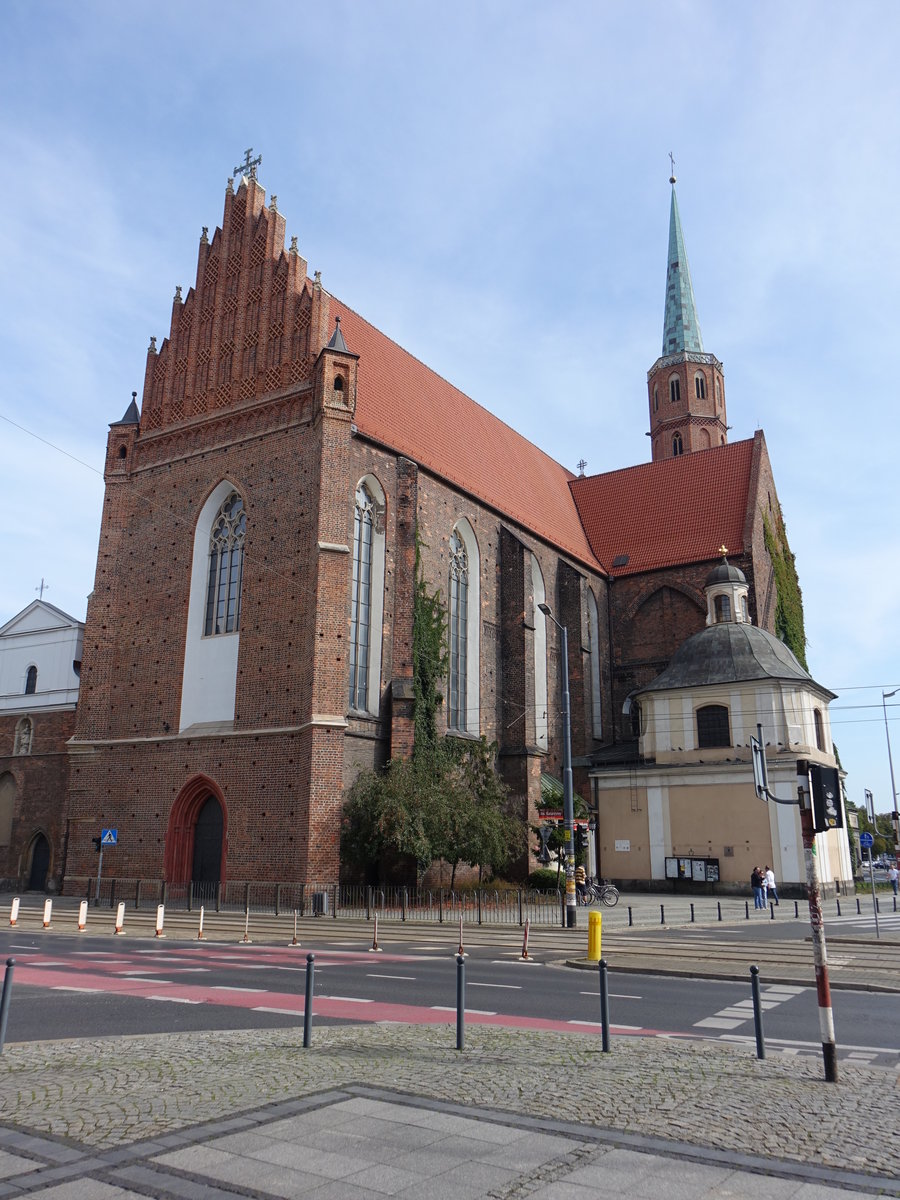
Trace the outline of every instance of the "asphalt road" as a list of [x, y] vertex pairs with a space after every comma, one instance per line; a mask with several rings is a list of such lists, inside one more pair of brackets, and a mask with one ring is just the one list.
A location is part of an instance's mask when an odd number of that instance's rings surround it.
[[[308, 952], [315, 955], [314, 1023], [402, 1022], [435, 1023], [455, 1021], [457, 963], [445, 944], [419, 932], [408, 942], [393, 941], [383, 953], [371, 953], [359, 940], [336, 937], [329, 928], [304, 947], [153, 941], [145, 938], [73, 937], [45, 932], [34, 935], [13, 929], [0, 933], [0, 955], [15, 958], [7, 1042], [168, 1032], [294, 1026], [302, 1022]], [[465, 965], [467, 1021], [584, 1032], [586, 1036], [600, 1036], [599, 976], [552, 963], [519, 961], [516, 952], [474, 945]], [[635, 1034], [754, 1042], [750, 983], [609, 972], [611, 1034], [617, 1038]], [[900, 1069], [900, 1025], [897, 1021], [897, 996], [850, 991], [832, 993], [840, 1054], [843, 1059]], [[815, 992], [809, 987], [768, 984], [761, 976], [765, 1035], [771, 1048], [802, 1054], [820, 1054]]]

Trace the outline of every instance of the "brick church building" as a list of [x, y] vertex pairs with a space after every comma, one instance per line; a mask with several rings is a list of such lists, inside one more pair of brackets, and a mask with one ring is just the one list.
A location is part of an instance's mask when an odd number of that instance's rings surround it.
[[444, 729], [462, 738], [484, 735], [499, 745], [499, 767], [522, 814], [534, 819], [542, 773], [560, 775], [559, 631], [537, 606], [545, 602], [568, 631], [575, 785], [586, 794], [588, 766], [636, 745], [624, 698], [662, 672], [675, 649], [706, 622], [704, 583], [724, 544], [747, 578], [750, 619], [774, 633], [777, 596], [763, 525], [780, 511], [763, 434], [728, 444], [723, 365], [703, 348], [673, 185], [662, 354], [647, 373], [652, 462], [592, 477], [576, 476], [401, 348], [311, 277], [294, 237], [285, 245], [285, 219], [251, 171], [227, 186], [221, 227], [201, 235], [194, 287], [175, 290], [169, 336], [148, 350], [143, 393], [110, 428], [105, 470], [106, 488], [94, 589], [89, 600], [75, 731], [70, 743], [67, 872], [75, 889], [97, 869], [91, 841], [101, 827], [117, 827], [119, 840], [103, 867], [120, 878], [333, 882], [338, 878], [340, 814], [344, 789], [361, 769], [410, 752], [412, 741], [412, 626], [416, 532], [421, 537], [425, 579], [447, 599], [451, 665], [442, 708]]

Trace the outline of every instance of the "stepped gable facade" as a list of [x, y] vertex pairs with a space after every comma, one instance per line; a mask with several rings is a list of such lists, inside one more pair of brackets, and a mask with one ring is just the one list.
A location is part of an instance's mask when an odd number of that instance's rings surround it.
[[[450, 655], [442, 728], [461, 737], [485, 736], [499, 745], [499, 765], [520, 814], [534, 820], [542, 773], [561, 775], [559, 631], [538, 607], [544, 601], [567, 628], [575, 785], [588, 796], [588, 766], [635, 734], [621, 712], [624, 695], [662, 670], [677, 644], [704, 625], [702, 581], [723, 542], [748, 575], [753, 619], [770, 626], [773, 583], [756, 516], [764, 497], [777, 505], [763, 438], [726, 445], [722, 366], [700, 361], [690, 334], [696, 319], [677, 211], [670, 216], [670, 285], [674, 221], [679, 286], [667, 286], [664, 368], [683, 380], [661, 417], [651, 394], [652, 464], [587, 478], [577, 477], [385, 336], [312, 277], [293, 237], [285, 250], [285, 220], [251, 172], [226, 191], [222, 227], [201, 235], [195, 285], [173, 300], [169, 337], [148, 350], [143, 393], [109, 429], [104, 504], [94, 590], [89, 600], [80, 698], [70, 751], [67, 890], [79, 891], [97, 868], [90, 840], [102, 826], [119, 829], [119, 844], [104, 857], [104, 871], [122, 880], [147, 878], [211, 888], [233, 880], [332, 883], [338, 878], [340, 816], [344, 789], [360, 770], [411, 752], [413, 737], [413, 599], [417, 532], [426, 582], [446, 600]], [[708, 428], [709, 449], [689, 432]]]

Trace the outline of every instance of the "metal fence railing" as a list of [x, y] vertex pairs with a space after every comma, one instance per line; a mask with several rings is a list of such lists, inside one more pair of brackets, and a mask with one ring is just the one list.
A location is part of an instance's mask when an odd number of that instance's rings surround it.
[[385, 921], [421, 920], [442, 923], [463, 920], [468, 924], [495, 925], [559, 925], [566, 898], [561, 890], [509, 889], [482, 888], [459, 890], [388, 886], [379, 887], [326, 883], [293, 884], [270, 881], [231, 881], [215, 884], [193, 882], [176, 884], [156, 880], [111, 878], [102, 878], [98, 888], [97, 879], [68, 880], [67, 894], [82, 894], [90, 903], [112, 908], [122, 901], [138, 910], [162, 904], [175, 911], [192, 911], [204, 906], [208, 911], [281, 915], [296, 912], [301, 916], [326, 916], [370, 919], [374, 915]]

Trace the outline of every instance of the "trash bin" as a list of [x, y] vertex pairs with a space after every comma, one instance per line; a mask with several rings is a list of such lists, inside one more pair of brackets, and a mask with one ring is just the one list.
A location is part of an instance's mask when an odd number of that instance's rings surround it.
[[326, 915], [328, 910], [328, 896], [326, 891], [312, 893], [312, 912], [313, 916], [319, 916]]

